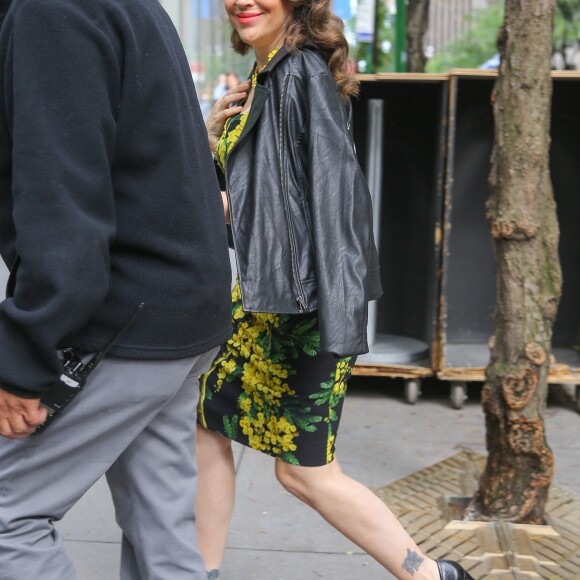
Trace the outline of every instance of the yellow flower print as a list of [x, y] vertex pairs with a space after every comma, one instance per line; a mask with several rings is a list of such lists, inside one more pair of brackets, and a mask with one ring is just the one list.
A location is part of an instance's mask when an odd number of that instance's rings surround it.
[[236, 367], [236, 364], [234, 360], [226, 360], [221, 363], [221, 368], [226, 374], [227, 375], [231, 374], [235, 371]]
[[232, 301], [235, 305], [241, 301], [241, 290], [239, 280], [238, 279], [235, 284], [231, 294], [232, 298]]
[[[329, 376], [328, 387], [324, 388], [326, 412], [312, 412], [316, 406], [321, 407], [317, 399], [313, 399], [312, 408], [303, 406], [296, 398], [297, 393], [292, 387], [291, 377], [297, 372], [292, 361], [301, 353], [311, 356], [316, 355], [319, 338], [315, 317], [295, 319], [287, 315], [245, 312], [241, 303], [241, 288], [238, 280], [232, 291], [232, 315], [235, 325], [234, 334], [222, 350], [212, 369], [213, 381], [208, 384], [208, 402], [211, 398], [211, 393], [230, 388], [237, 394], [237, 409], [223, 419], [226, 436], [242, 442], [255, 449], [295, 464], [299, 464], [295, 453], [299, 446], [299, 439], [302, 433], [312, 433], [321, 427], [323, 432], [330, 432], [334, 425], [331, 413], [334, 403], [343, 397], [350, 369], [348, 361], [340, 361]], [[328, 443], [327, 455], [331, 454], [332, 443]]]
[[[240, 137], [247, 122], [248, 112], [246, 111], [228, 119], [225, 124], [222, 134], [218, 142], [216, 150], [216, 158], [222, 169], [224, 169], [227, 156]], [[231, 128], [236, 121], [239, 122], [235, 127]]]
[[328, 439], [327, 440], [327, 458], [326, 456], [327, 463], [329, 463], [334, 459], [333, 448], [335, 441], [335, 435], [329, 435]]
[[351, 370], [350, 363], [350, 358], [346, 358], [341, 360], [337, 365], [335, 373], [333, 390], [333, 394], [336, 399], [342, 398], [345, 394], [347, 387], [347, 382], [350, 375]]

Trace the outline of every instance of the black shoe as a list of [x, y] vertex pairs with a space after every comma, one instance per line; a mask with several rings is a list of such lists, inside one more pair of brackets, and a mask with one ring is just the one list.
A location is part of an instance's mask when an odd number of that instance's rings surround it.
[[436, 560], [441, 580], [474, 580], [472, 576], [465, 571], [460, 565], [453, 561], [447, 560]]

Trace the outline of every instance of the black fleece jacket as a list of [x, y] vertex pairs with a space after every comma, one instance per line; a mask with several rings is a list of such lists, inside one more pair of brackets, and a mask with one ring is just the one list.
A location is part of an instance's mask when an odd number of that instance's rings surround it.
[[[0, 37], [0, 201], [0, 253], [11, 271], [6, 300], [0, 303], [0, 387], [21, 396], [36, 397], [57, 381], [61, 371], [57, 351], [62, 346], [75, 346], [90, 352], [100, 349], [144, 301], [145, 308], [111, 351], [113, 356], [143, 359], [166, 359], [190, 357], [225, 342], [231, 333], [230, 270], [222, 203], [190, 70], [175, 28], [157, 0], [14, 0], [4, 16]], [[10, 2], [0, 1], [0, 15]]]

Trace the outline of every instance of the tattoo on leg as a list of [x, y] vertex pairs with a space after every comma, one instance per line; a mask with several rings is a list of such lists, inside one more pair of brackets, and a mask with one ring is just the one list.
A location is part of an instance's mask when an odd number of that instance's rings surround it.
[[402, 564], [402, 568], [412, 576], [417, 572], [424, 559], [415, 552], [414, 552], [407, 548], [407, 554], [405, 559]]

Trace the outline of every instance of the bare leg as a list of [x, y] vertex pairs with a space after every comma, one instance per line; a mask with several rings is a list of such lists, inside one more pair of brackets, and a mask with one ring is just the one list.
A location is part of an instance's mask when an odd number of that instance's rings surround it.
[[328, 465], [317, 467], [294, 466], [280, 461], [276, 461], [276, 477], [288, 491], [318, 511], [322, 517], [381, 564], [392, 574], [401, 580], [439, 580], [440, 576], [435, 562], [424, 555], [385, 504], [368, 488], [343, 474], [339, 463], [335, 460]]
[[229, 526], [234, 506], [235, 492], [235, 473], [232, 449], [230, 440], [214, 432], [208, 430], [198, 425], [197, 438], [198, 490], [196, 505], [198, 540], [207, 571], [220, 569], [225, 549]]

